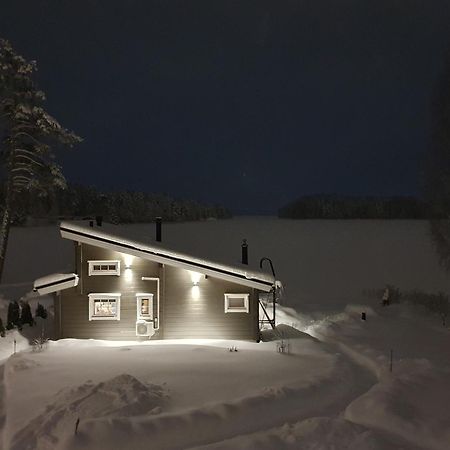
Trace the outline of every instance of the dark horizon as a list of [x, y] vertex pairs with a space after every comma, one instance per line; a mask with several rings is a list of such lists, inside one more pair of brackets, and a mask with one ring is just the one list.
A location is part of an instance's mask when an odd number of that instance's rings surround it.
[[38, 84], [47, 94], [46, 108], [64, 125], [86, 139], [76, 149], [57, 155], [69, 182], [91, 185], [103, 190], [127, 190], [167, 193], [171, 196], [224, 205], [237, 214], [273, 215], [277, 209], [303, 195], [322, 193], [345, 195], [420, 195], [422, 168], [430, 137], [430, 102], [450, 41], [450, 3], [443, 0], [428, 2], [356, 1], [283, 2], [255, 1], [182, 2], [94, 0], [82, 2], [34, 2], [30, 0], [8, 0], [2, 5], [0, 36], [8, 39], [19, 53], [38, 62]]

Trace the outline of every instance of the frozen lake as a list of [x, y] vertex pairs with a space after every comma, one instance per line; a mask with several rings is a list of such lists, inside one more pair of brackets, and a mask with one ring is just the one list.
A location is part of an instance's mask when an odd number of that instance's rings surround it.
[[[392, 284], [406, 290], [419, 289], [431, 292], [450, 292], [450, 275], [440, 267], [430, 238], [428, 221], [377, 221], [369, 220], [327, 221], [311, 220], [301, 221], [280, 219], [272, 217], [238, 217], [230, 220], [168, 224], [163, 224], [163, 243], [198, 256], [205, 256], [213, 260], [235, 263], [240, 261], [240, 246], [243, 238], [248, 239], [250, 266], [257, 266], [261, 257], [266, 256], [273, 260], [277, 277], [285, 286], [285, 304], [306, 312], [315, 311], [315, 304], [329, 305], [330, 309], [340, 309], [349, 302], [368, 301], [361, 295], [364, 289], [382, 288], [386, 284]], [[4, 278], [4, 284], [23, 284], [19, 289], [24, 290], [31, 288], [29, 282], [42, 275], [61, 270], [71, 271], [74, 257], [72, 243], [60, 238], [57, 226], [18, 228], [12, 229]], [[144, 240], [152, 240], [154, 236], [154, 224], [138, 224], [118, 227], [133, 237]], [[4, 292], [9, 290], [7, 286], [3, 286]]]

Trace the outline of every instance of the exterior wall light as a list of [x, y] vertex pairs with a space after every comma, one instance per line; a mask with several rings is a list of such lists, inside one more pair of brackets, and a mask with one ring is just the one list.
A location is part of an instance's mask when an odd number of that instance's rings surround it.
[[130, 282], [132, 280], [133, 276], [131, 268], [130, 269], [129, 267], [124, 270], [124, 279], [128, 282]]
[[199, 283], [202, 276], [202, 274], [196, 272], [190, 271], [191, 278], [193, 285], [194, 286], [198, 286]]
[[124, 260], [125, 266], [127, 269], [131, 268], [131, 265], [133, 261], [133, 256], [131, 255], [124, 255]]
[[200, 298], [200, 289], [198, 285], [194, 285], [191, 291], [192, 299], [197, 300]]

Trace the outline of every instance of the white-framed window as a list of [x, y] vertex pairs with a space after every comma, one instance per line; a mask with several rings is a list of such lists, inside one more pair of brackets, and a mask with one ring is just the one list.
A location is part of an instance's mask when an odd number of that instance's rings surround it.
[[136, 293], [137, 305], [137, 319], [153, 319], [153, 293]]
[[92, 293], [88, 295], [89, 299], [89, 320], [120, 320], [120, 301], [121, 293]]
[[113, 275], [120, 276], [120, 260], [88, 260], [88, 276], [101, 275]]
[[249, 313], [249, 294], [244, 294], [226, 293], [224, 294], [225, 300], [225, 313], [230, 313], [234, 312], [243, 313]]

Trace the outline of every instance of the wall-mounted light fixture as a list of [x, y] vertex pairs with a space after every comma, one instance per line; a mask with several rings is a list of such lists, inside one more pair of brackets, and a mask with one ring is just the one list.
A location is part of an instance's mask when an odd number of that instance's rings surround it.
[[133, 274], [131, 268], [132, 263], [134, 258], [132, 255], [126, 254], [123, 257], [123, 259], [125, 267], [123, 274], [125, 281], [130, 282], [133, 278]]
[[133, 276], [133, 274], [131, 268], [129, 268], [129, 267], [125, 269], [123, 275], [124, 275], [124, 279], [128, 282], [132, 280]]
[[133, 261], [133, 256], [131, 255], [124, 255], [124, 260], [125, 266], [127, 269], [132, 267], [131, 266]]
[[196, 272], [190, 271], [191, 278], [193, 285], [194, 286], [198, 286], [199, 283], [202, 276], [202, 274]]
[[198, 300], [200, 297], [200, 289], [198, 285], [194, 285], [191, 289], [191, 293], [193, 301], [194, 300]]

